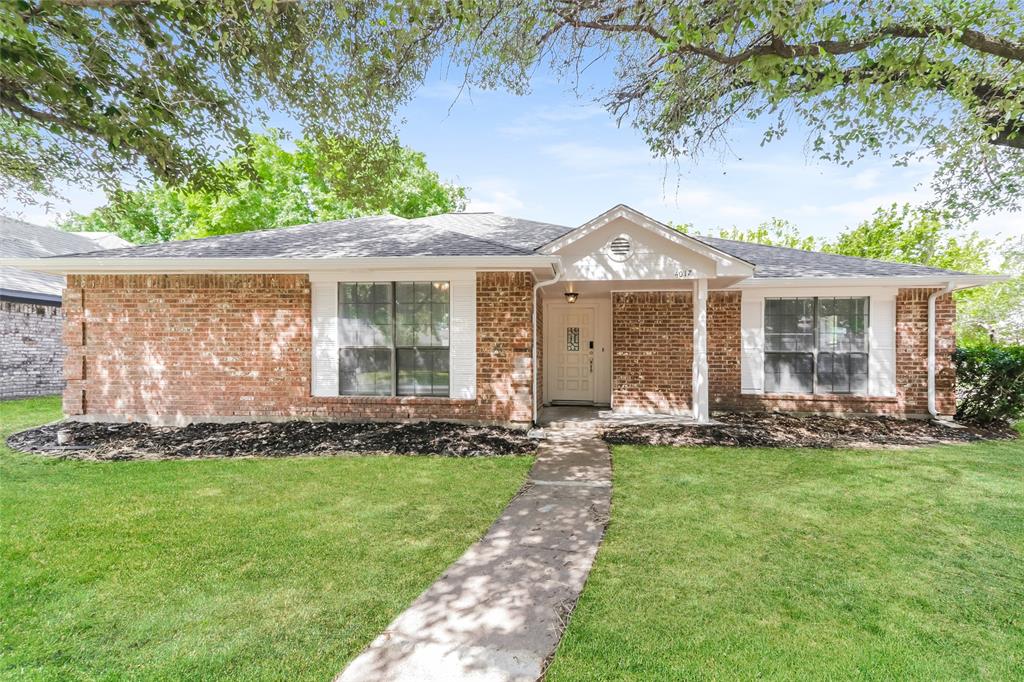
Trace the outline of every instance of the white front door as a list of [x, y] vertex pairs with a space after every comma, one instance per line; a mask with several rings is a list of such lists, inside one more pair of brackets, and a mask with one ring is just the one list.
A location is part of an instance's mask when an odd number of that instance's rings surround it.
[[554, 318], [550, 329], [554, 336], [546, 344], [550, 350], [550, 360], [546, 360], [545, 372], [551, 372], [547, 400], [559, 402], [594, 402], [594, 348], [595, 308], [586, 306], [567, 305], [551, 308]]

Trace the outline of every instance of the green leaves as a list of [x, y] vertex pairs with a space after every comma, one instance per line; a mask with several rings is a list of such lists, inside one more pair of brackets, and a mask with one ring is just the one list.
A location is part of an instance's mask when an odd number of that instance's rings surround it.
[[815, 250], [817, 241], [814, 237], [801, 234], [799, 228], [794, 224], [780, 218], [773, 218], [753, 228], [743, 230], [734, 226], [730, 229], [721, 229], [718, 234], [720, 238], [768, 245], [807, 250]]
[[[0, 165], [0, 192], [31, 201], [34, 193], [55, 194], [60, 184], [95, 184], [115, 194], [127, 178], [154, 178], [173, 185], [201, 180], [226, 151], [247, 143], [249, 128], [268, 121], [269, 110], [290, 117], [313, 136], [346, 133], [377, 142], [393, 140], [391, 116], [418, 83], [414, 69], [399, 79], [384, 78], [372, 51], [390, 41], [368, 39], [371, 33], [394, 34], [393, 27], [368, 29], [363, 23], [347, 23], [330, 2], [257, 0], [200, 1], [160, 0], [137, 3], [69, 3], [57, 0], [3, 3], [0, 13], [0, 117], [8, 129], [33, 130], [34, 145], [18, 147], [21, 139], [0, 135], [0, 161], [17, 156], [21, 163]], [[366, 9], [379, 3], [365, 2], [350, 6], [351, 14], [366, 17]], [[408, 61], [419, 69], [430, 58]]]
[[422, 154], [394, 144], [370, 144], [343, 137], [326, 137], [315, 140], [297, 140], [294, 151], [283, 149], [280, 136], [254, 135], [242, 151], [211, 169], [203, 187], [173, 187], [158, 181], [147, 189], [117, 193], [109, 204], [86, 215], [74, 215], [64, 227], [75, 230], [115, 232], [135, 244], [192, 238], [339, 219], [386, 212], [410, 218], [456, 210], [464, 205], [466, 189], [441, 182], [437, 174], [429, 169]]
[[[801, 122], [821, 159], [848, 165], [867, 155], [888, 156], [899, 165], [914, 157], [938, 163], [933, 182], [938, 205], [963, 217], [1019, 208], [1024, 169], [1024, 59], [1024, 19], [1019, 2], [933, 0], [855, 0], [825, 3], [765, 3], [729, 0], [622, 2], [580, 0], [533, 8], [542, 17], [529, 24], [499, 3], [479, 3], [485, 9], [461, 15], [464, 22], [450, 38], [453, 61], [466, 66], [467, 82], [479, 86], [510, 83], [515, 92], [542, 57], [572, 82], [597, 54], [616, 60], [615, 80], [601, 98], [615, 118], [631, 120], [655, 153], [668, 157], [691, 156], [727, 148], [733, 128], [753, 120], [766, 127], [765, 141], [781, 136], [794, 120]], [[518, 44], [541, 45], [538, 52], [519, 49]]]
[[246, 144], [249, 129], [267, 123], [269, 110], [295, 119], [309, 139], [341, 134], [379, 144], [393, 141], [393, 113], [412, 96], [437, 60], [469, 86], [525, 93], [541, 61], [572, 85], [594, 59], [615, 60], [614, 79], [600, 97], [613, 116], [637, 126], [652, 151], [669, 158], [725, 149], [736, 126], [762, 124], [769, 142], [801, 122], [819, 158], [847, 165], [867, 155], [890, 157], [895, 164], [919, 158], [937, 167], [931, 185], [943, 208], [964, 217], [1020, 208], [1024, 168], [1024, 20], [1020, 3], [995, 0], [841, 0], [829, 3], [681, 0], [624, 3], [618, 0], [566, 0], [555, 3], [512, 3], [499, 0], [354, 0], [350, 2], [247, 0], [158, 0], [109, 8], [81, 8], [56, 0], [8, 1], [0, 12], [0, 115], [9, 130], [33, 131], [33, 140], [0, 133], [0, 160], [20, 159], [0, 166], [1, 192], [54, 191], [58, 183], [90, 183], [115, 191], [126, 177], [155, 177], [173, 185], [202, 178], [224, 152]]

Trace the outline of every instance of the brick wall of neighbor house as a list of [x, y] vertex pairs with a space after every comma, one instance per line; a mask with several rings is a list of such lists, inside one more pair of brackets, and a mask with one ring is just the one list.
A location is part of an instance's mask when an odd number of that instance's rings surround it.
[[617, 292], [612, 294], [612, 406], [614, 410], [631, 411], [679, 412], [689, 410], [692, 394], [693, 337], [692, 332], [692, 298], [689, 292]]
[[0, 305], [0, 400], [61, 393], [64, 385], [63, 368], [64, 349], [61, 342], [62, 316], [60, 306], [1, 300]]
[[303, 275], [114, 275], [69, 277], [65, 298], [66, 385], [64, 406], [66, 414], [115, 419], [148, 419], [170, 422], [191, 416], [238, 419], [316, 418], [357, 420], [434, 419], [528, 422], [530, 418], [531, 306], [532, 276], [527, 273], [478, 273], [478, 400], [410, 397], [311, 397], [311, 305], [309, 279]]

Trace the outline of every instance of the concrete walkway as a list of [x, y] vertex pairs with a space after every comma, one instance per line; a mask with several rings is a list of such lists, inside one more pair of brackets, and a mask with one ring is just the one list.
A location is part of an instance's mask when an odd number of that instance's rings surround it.
[[593, 433], [593, 426], [562, 422], [551, 425], [523, 490], [513, 499], [487, 533], [462, 556], [337, 677], [342, 682], [393, 680], [428, 682], [536, 680], [542, 674], [546, 660], [553, 653], [594, 561], [610, 513], [611, 477], [609, 450]]

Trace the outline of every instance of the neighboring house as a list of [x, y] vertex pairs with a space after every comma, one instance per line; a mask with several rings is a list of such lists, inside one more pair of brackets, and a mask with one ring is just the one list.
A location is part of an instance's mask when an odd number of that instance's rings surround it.
[[143, 420], [156, 423], [299, 418], [361, 420], [437, 419], [530, 424], [540, 404], [604, 404], [621, 411], [674, 413], [706, 421], [711, 410], [767, 410], [920, 416], [953, 414], [954, 303], [948, 291], [990, 283], [998, 278], [682, 234], [622, 204], [576, 228], [481, 213], [446, 214], [416, 220], [379, 216], [9, 264], [67, 274], [65, 337], [69, 344], [64, 410], [72, 417], [93, 420]]
[[[0, 400], [5, 399], [60, 393], [64, 388], [61, 299], [65, 278], [58, 274], [47, 274], [8, 267], [0, 267]], [[0, 216], [0, 258], [32, 258], [125, 247], [130, 243], [110, 233], [69, 233]]]

